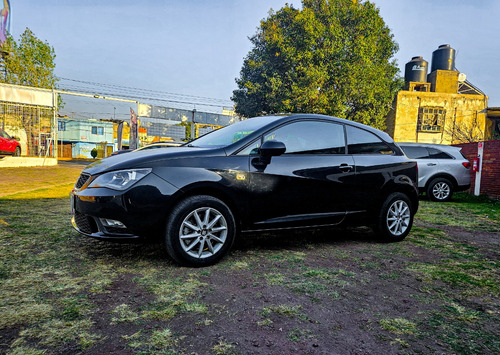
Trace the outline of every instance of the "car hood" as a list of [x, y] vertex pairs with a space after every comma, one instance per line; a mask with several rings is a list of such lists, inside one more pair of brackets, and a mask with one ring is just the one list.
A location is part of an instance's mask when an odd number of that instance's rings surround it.
[[112, 156], [99, 160], [87, 166], [83, 172], [93, 175], [116, 170], [138, 168], [152, 167], [161, 164], [161, 162], [173, 159], [202, 157], [209, 156], [225, 156], [226, 154], [223, 148], [210, 148], [188, 147], [171, 147], [151, 150], [133, 151], [129, 153]]

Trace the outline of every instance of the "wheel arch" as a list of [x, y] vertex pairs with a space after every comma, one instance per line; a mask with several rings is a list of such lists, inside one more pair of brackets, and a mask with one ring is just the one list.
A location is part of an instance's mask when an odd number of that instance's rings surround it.
[[231, 196], [231, 194], [218, 184], [210, 183], [205, 183], [201, 184], [194, 184], [186, 186], [181, 189], [175, 194], [171, 196], [171, 202], [166, 214], [167, 219], [169, 215], [171, 210], [181, 201], [189, 197], [193, 196], [206, 195], [217, 198], [226, 204], [229, 208], [233, 214], [236, 224], [237, 229], [239, 230], [242, 222], [240, 217], [241, 215], [236, 202]]
[[426, 183], [424, 188], [426, 192], [431, 182], [436, 179], [440, 178], [444, 178], [448, 180], [452, 183], [454, 191], [455, 190], [458, 188], [458, 183], [454, 176], [450, 174], [442, 172], [434, 175], [429, 178]]
[[405, 194], [409, 199], [412, 204], [414, 212], [415, 213], [417, 212], [419, 205], [419, 198], [418, 189], [413, 185], [409, 183], [393, 183], [385, 186], [379, 200], [377, 206], [379, 210], [386, 200], [388, 196], [389, 196], [393, 193], [397, 192]]

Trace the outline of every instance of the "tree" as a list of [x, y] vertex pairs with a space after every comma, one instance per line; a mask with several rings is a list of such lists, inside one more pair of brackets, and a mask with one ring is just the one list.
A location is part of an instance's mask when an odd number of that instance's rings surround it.
[[2, 52], [4, 68], [4, 72], [1, 76], [0, 81], [11, 84], [30, 86], [52, 89], [58, 81], [54, 74], [55, 64], [55, 50], [47, 43], [37, 38], [29, 28], [26, 29], [20, 38], [19, 44], [14, 40], [12, 36], [8, 35], [6, 40], [2, 45]]
[[466, 143], [480, 142], [481, 141], [492, 139], [494, 135], [486, 133], [486, 127], [484, 121], [482, 123], [478, 118], [478, 113], [476, 112], [472, 116], [466, 117], [467, 118], [457, 122], [455, 121], [445, 126], [444, 133], [450, 137], [451, 137], [451, 144]]
[[[11, 35], [7, 35], [6, 41], [1, 44], [1, 61], [3, 65], [2, 71], [0, 75], [0, 82], [11, 84], [29, 86], [50, 89], [54, 88], [58, 80], [54, 75], [55, 63], [55, 51], [49, 44], [38, 39], [28, 27], [20, 37], [18, 44]], [[40, 134], [39, 125], [41, 120], [40, 115], [34, 113], [39, 112], [40, 108], [31, 107], [28, 111], [24, 110], [20, 116], [16, 115], [11, 115], [10, 128], [22, 128], [26, 133], [28, 151], [32, 154], [43, 151], [44, 142], [40, 140]], [[58, 107], [63, 107], [63, 102], [59, 94], [57, 100]], [[46, 154], [51, 150], [47, 149]]]
[[232, 99], [236, 104], [236, 112], [246, 117], [279, 112], [303, 112], [328, 114], [353, 120], [384, 129], [384, 121], [395, 94], [403, 86], [393, 56], [397, 50], [398, 46], [375, 5], [368, 1], [344, 0], [302, 0], [302, 11], [288, 5], [276, 12], [271, 10], [267, 19], [263, 20], [257, 32], [250, 40], [254, 46], [245, 59], [237, 83], [238, 89], [234, 91]]

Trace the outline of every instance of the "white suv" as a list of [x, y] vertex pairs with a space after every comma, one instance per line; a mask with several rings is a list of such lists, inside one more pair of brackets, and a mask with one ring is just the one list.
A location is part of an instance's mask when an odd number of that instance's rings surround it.
[[467, 190], [471, 185], [470, 163], [461, 152], [461, 148], [452, 146], [432, 144], [416, 143], [398, 143], [409, 159], [417, 161], [418, 167], [418, 185], [420, 192], [425, 192], [431, 200], [440, 202], [449, 201], [455, 191], [460, 191]]

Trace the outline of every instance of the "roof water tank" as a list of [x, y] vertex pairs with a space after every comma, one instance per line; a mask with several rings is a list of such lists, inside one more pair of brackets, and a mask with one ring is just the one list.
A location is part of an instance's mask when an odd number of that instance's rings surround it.
[[426, 82], [427, 80], [428, 62], [424, 60], [422, 56], [412, 57], [412, 60], [408, 62], [405, 66], [405, 83], [412, 82]]
[[438, 70], [446, 70], [453, 71], [455, 68], [455, 49], [451, 48], [449, 44], [445, 44], [438, 47], [438, 49], [433, 52], [432, 57], [431, 72]]

